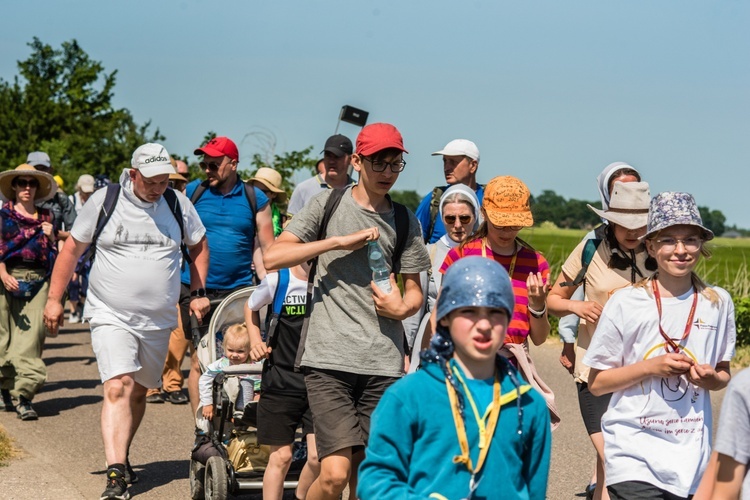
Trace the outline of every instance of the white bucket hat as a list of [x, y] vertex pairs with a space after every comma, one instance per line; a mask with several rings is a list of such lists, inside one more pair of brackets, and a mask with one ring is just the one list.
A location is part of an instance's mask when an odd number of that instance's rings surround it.
[[651, 197], [648, 183], [644, 182], [631, 182], [623, 183], [618, 181], [614, 183], [608, 209], [606, 210], [600, 210], [590, 205], [586, 206], [602, 218], [610, 222], [632, 230], [647, 226], [648, 214]]

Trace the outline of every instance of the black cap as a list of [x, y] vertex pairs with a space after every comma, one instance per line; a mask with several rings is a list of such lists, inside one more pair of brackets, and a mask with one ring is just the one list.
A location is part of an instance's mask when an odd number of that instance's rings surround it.
[[325, 144], [323, 152], [329, 151], [338, 157], [341, 157], [345, 155], [349, 155], [353, 153], [353, 145], [349, 138], [340, 134], [329, 137]]

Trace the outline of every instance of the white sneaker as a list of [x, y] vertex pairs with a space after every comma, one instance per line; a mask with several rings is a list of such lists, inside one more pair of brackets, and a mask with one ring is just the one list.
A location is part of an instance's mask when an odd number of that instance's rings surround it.
[[69, 316], [68, 323], [71, 324], [76, 324], [81, 322], [81, 318], [75, 313], [71, 313]]

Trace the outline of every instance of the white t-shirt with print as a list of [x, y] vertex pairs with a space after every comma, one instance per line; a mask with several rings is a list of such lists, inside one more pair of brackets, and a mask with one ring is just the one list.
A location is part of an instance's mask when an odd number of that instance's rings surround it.
[[[709, 392], [689, 383], [686, 374], [669, 378], [651, 377], [613, 394], [607, 411], [602, 418], [607, 483], [611, 485], [626, 481], [644, 481], [683, 498], [695, 492], [709, 458], [711, 446], [711, 409]], [[629, 287], [615, 293], [604, 308], [591, 344], [583, 361], [592, 368], [603, 370], [630, 365], [665, 354], [665, 342], [659, 331], [659, 319], [655, 300], [651, 294], [643, 287]], [[704, 295], [699, 294], [691, 330], [686, 340], [681, 342], [693, 300], [692, 290], [680, 297], [662, 298], [662, 326], [665, 332], [681, 346], [681, 351], [699, 364], [716, 365], [733, 357], [736, 336], [733, 304], [728, 292], [713, 286], [720, 299], [714, 306]]]
[[[114, 324], [138, 331], [160, 330], [177, 327], [177, 303], [180, 291], [180, 267], [181, 261], [180, 228], [165, 199], [161, 197], [156, 203], [142, 201], [132, 192], [132, 186], [127, 169], [120, 178], [121, 190], [113, 213], [98, 239], [96, 252], [91, 271], [84, 317], [95, 324]], [[72, 237], [81, 242], [90, 243], [95, 232], [98, 216], [106, 195], [106, 188], [94, 192], [83, 207], [71, 231]], [[176, 192], [182, 211], [185, 237], [184, 241], [189, 246], [197, 244], [205, 234], [205, 229], [193, 206], [182, 193]]]

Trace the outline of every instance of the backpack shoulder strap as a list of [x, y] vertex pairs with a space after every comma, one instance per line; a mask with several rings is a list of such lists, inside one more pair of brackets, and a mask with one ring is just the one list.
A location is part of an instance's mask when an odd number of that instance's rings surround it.
[[163, 195], [171, 212], [177, 221], [180, 231], [180, 246], [184, 261], [189, 265], [192, 263], [187, 247], [184, 242], [185, 234], [183, 216], [181, 206], [173, 189], [168, 187]]
[[257, 212], [257, 201], [254, 186], [249, 183], [245, 181], [242, 181], [244, 185], [245, 194], [249, 204], [251, 211], [253, 215], [253, 219], [255, 220], [255, 216]]
[[575, 280], [563, 282], [562, 281], [561, 286], [578, 286], [584, 281], [587, 270], [600, 244], [606, 236], [606, 228], [605, 224], [602, 224], [595, 229], [594, 238], [587, 240], [584, 246], [581, 256], [581, 269], [574, 279]]
[[290, 278], [290, 270], [287, 268], [283, 268], [278, 271], [278, 281], [274, 293], [272, 302], [269, 306], [269, 310], [266, 333], [267, 337], [266, 344], [272, 348], [276, 347], [275, 339], [283, 304], [287, 294]]
[[104, 201], [98, 215], [96, 227], [88, 250], [84, 258], [84, 262], [93, 260], [96, 252], [96, 247], [99, 236], [110, 219], [112, 215], [118, 200], [121, 188], [120, 183], [111, 183], [106, 186], [106, 192]]
[[405, 248], [407, 241], [409, 229], [409, 222], [408, 209], [403, 205], [396, 202], [392, 202], [395, 214], [396, 236], [396, 243], [393, 256], [392, 255], [393, 268], [393, 272], [397, 274], [400, 272], [401, 261], [401, 257]]
[[206, 180], [197, 185], [195, 190], [190, 198], [191, 203], [195, 204], [200, 198], [209, 186], [209, 182], [210, 181]]
[[425, 239], [425, 243], [429, 243], [432, 236], [439, 211], [440, 200], [445, 189], [440, 186], [438, 186], [433, 189], [431, 198], [430, 203], [430, 222], [428, 227], [427, 236]]

